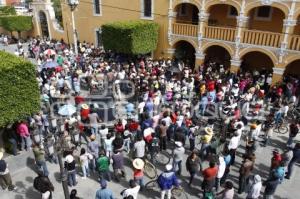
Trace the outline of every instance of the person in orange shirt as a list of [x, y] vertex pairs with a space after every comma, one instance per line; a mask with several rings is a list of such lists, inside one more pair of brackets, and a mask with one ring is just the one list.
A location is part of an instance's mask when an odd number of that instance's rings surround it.
[[215, 186], [215, 182], [218, 171], [218, 168], [215, 162], [214, 161], [210, 161], [209, 163], [209, 167], [204, 170], [203, 170], [202, 174], [204, 179], [202, 185], [203, 193], [205, 198], [206, 193], [212, 192], [213, 187]]

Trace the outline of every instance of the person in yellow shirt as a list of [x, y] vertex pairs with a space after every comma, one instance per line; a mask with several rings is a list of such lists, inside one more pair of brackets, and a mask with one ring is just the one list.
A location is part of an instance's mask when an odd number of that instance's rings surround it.
[[205, 131], [205, 135], [201, 138], [202, 143], [200, 152], [200, 156], [202, 160], [205, 159], [206, 155], [207, 155], [207, 151], [209, 147], [213, 136], [213, 132], [212, 128], [208, 127], [207, 127], [203, 130]]

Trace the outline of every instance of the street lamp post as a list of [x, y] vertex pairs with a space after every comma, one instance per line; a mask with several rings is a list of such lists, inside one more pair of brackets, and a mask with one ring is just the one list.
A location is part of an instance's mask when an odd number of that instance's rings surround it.
[[78, 5], [79, 4], [79, 0], [69, 0], [69, 5], [71, 10], [72, 26], [73, 34], [74, 42], [74, 46], [75, 54], [77, 57], [78, 53], [77, 40], [77, 35], [75, 25], [74, 11]]

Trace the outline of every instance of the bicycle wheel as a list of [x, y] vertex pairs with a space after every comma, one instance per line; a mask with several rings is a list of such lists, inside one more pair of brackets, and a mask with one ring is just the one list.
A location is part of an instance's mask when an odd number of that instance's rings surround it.
[[183, 188], [181, 187], [176, 187], [172, 189], [171, 192], [172, 198], [177, 199], [188, 199], [188, 197]]
[[287, 125], [283, 125], [283, 124], [278, 127], [278, 132], [282, 134], [286, 134], [288, 131], [288, 126]]
[[150, 179], [154, 179], [157, 175], [156, 167], [148, 161], [145, 161], [144, 171], [146, 176], [150, 178]]
[[155, 162], [156, 162], [161, 165], [167, 165], [170, 161], [170, 157], [169, 153], [165, 151], [163, 151], [159, 152], [158, 154], [156, 154], [155, 158]]
[[156, 180], [151, 180], [153, 181], [149, 181], [149, 182], [145, 184], [145, 189], [151, 191], [160, 191], [160, 189]]

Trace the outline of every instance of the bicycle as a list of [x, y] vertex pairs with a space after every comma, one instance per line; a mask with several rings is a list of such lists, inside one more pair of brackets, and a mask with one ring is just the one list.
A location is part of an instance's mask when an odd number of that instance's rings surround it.
[[281, 119], [276, 123], [275, 121], [273, 125], [275, 125], [274, 130], [278, 132], [276, 133], [286, 134], [288, 131], [288, 124], [283, 117], [282, 119]]
[[[182, 187], [180, 186], [178, 187], [173, 187], [171, 190], [171, 196], [172, 194], [171, 198], [176, 199], [188, 199], [188, 197], [186, 193]], [[152, 180], [147, 183], [146, 182], [145, 189], [151, 191], [160, 192], [161, 190], [158, 184], [157, 179], [153, 180]]]
[[157, 177], [157, 172], [156, 168], [151, 162], [146, 159], [144, 161], [145, 163], [144, 167], [144, 171], [145, 175], [151, 179], [153, 179]]
[[[170, 162], [171, 156], [167, 151], [162, 151], [154, 153], [153, 157], [153, 161], [154, 165], [156, 163], [162, 166], [164, 166], [168, 164]], [[148, 160], [151, 160], [151, 156], [152, 155], [148, 154], [146, 156]]]

